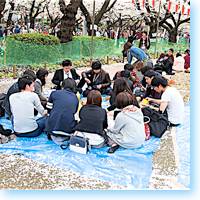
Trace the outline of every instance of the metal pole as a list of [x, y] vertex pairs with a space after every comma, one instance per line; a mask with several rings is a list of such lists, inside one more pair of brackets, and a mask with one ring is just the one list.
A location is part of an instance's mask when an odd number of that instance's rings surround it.
[[161, 0], [159, 2], [159, 6], [158, 17], [156, 31], [156, 40], [154, 53], [154, 57], [156, 57], [157, 44], [158, 36], [159, 20], [160, 21], [159, 17], [160, 17], [161, 4]]
[[5, 40], [4, 47], [4, 66], [6, 66], [6, 52], [7, 54], [6, 50], [7, 52], [6, 45], [7, 45], [6, 41], [6, 37], [3, 39]]
[[93, 59], [94, 44], [94, 39], [93, 41], [94, 33], [94, 29], [95, 15], [95, 0], [93, 0], [93, 9], [92, 24], [92, 31], [91, 46], [91, 63]]

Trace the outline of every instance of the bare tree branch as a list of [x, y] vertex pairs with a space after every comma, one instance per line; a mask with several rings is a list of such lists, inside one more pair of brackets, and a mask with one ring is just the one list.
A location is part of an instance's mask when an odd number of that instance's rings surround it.
[[118, 0], [114, 0], [113, 2], [106, 11], [107, 12], [109, 12], [114, 6], [117, 1]]
[[167, 26], [163, 24], [161, 26], [169, 32], [172, 30]]
[[180, 25], [182, 24], [190, 21], [190, 17], [188, 18], [187, 18], [179, 22], [179, 26]]
[[89, 12], [83, 3], [83, 1], [81, 1], [80, 8], [82, 12], [86, 19], [86, 21], [92, 23], [91, 17]]
[[171, 29], [173, 29], [173, 27], [169, 22], [165, 21], [162, 23], [165, 24]]
[[65, 1], [63, 0], [59, 0], [60, 11], [64, 14], [66, 6]]

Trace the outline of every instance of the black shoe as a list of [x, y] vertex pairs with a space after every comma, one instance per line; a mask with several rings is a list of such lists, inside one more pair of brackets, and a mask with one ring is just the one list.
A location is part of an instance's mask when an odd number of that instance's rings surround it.
[[115, 145], [117, 146], [110, 147], [107, 152], [110, 153], [114, 153], [119, 147], [119, 145]]
[[47, 136], [48, 140], [52, 140], [51, 135], [50, 133], [47, 133]]

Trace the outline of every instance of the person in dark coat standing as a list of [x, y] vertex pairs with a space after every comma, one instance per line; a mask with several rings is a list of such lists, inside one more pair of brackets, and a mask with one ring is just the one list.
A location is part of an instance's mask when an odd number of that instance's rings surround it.
[[102, 99], [101, 94], [100, 92], [96, 90], [91, 90], [93, 91], [90, 91], [87, 97], [87, 103], [81, 109], [79, 113], [80, 121], [76, 126], [75, 129], [76, 130], [78, 135], [82, 136], [82, 131], [84, 135], [84, 136], [89, 139], [89, 143], [92, 147], [99, 148], [103, 147], [105, 145], [106, 141], [106, 136], [104, 130], [108, 127], [107, 116], [106, 110], [101, 108]]
[[140, 48], [146, 52], [147, 52], [147, 51], [150, 47], [150, 40], [148, 36], [147, 37], [147, 33], [145, 30], [142, 34], [142, 36], [139, 42], [139, 48]]
[[56, 71], [53, 77], [52, 82], [52, 83], [56, 85], [56, 89], [59, 90], [61, 89], [61, 86], [64, 79], [71, 78], [75, 80], [76, 81], [78, 81], [80, 78], [80, 76], [79, 76], [74, 68], [72, 68], [72, 62], [69, 60], [64, 60], [62, 63], [63, 69], [56, 70]]
[[78, 109], [79, 102], [77, 97], [75, 93], [76, 84], [74, 80], [72, 78], [68, 78], [63, 81], [62, 85], [63, 89], [61, 90], [57, 90], [52, 92], [49, 98], [47, 105], [47, 109], [49, 109], [50, 110], [49, 115], [47, 119], [46, 126], [46, 132], [49, 134], [53, 133], [53, 131], [61, 131], [70, 134], [74, 132], [73, 130], [76, 124], [75, 115]]

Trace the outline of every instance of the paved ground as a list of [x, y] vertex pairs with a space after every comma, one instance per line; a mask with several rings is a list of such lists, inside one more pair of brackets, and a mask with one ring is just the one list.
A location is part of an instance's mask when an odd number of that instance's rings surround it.
[[[121, 187], [104, 182], [86, 178], [87, 177], [81, 177], [77, 174], [73, 172], [69, 171], [62, 170], [57, 168], [38, 163], [29, 159], [22, 157], [18, 155], [4, 155], [0, 154], [0, 188], [9, 189], [69, 189], [123, 189]], [[153, 161], [153, 170], [149, 185], [149, 189], [183, 189], [185, 188], [177, 183], [177, 157], [175, 136], [175, 129], [166, 132], [164, 136], [161, 140], [160, 149], [154, 154]], [[175, 82], [176, 87], [180, 90], [183, 96], [185, 101], [189, 100], [190, 87], [189, 74], [181, 73], [175, 74], [172, 78]], [[123, 63], [117, 63], [119, 64], [105, 65], [104, 67], [110, 74], [112, 78], [116, 71], [123, 69]], [[12, 80], [0, 80], [0, 91], [5, 92], [10, 85], [15, 81]], [[47, 85], [48, 88], [52, 86], [49, 80]], [[78, 71], [79, 73], [84, 69], [79, 69]], [[50, 80], [52, 76], [50, 73], [49, 79]]]

